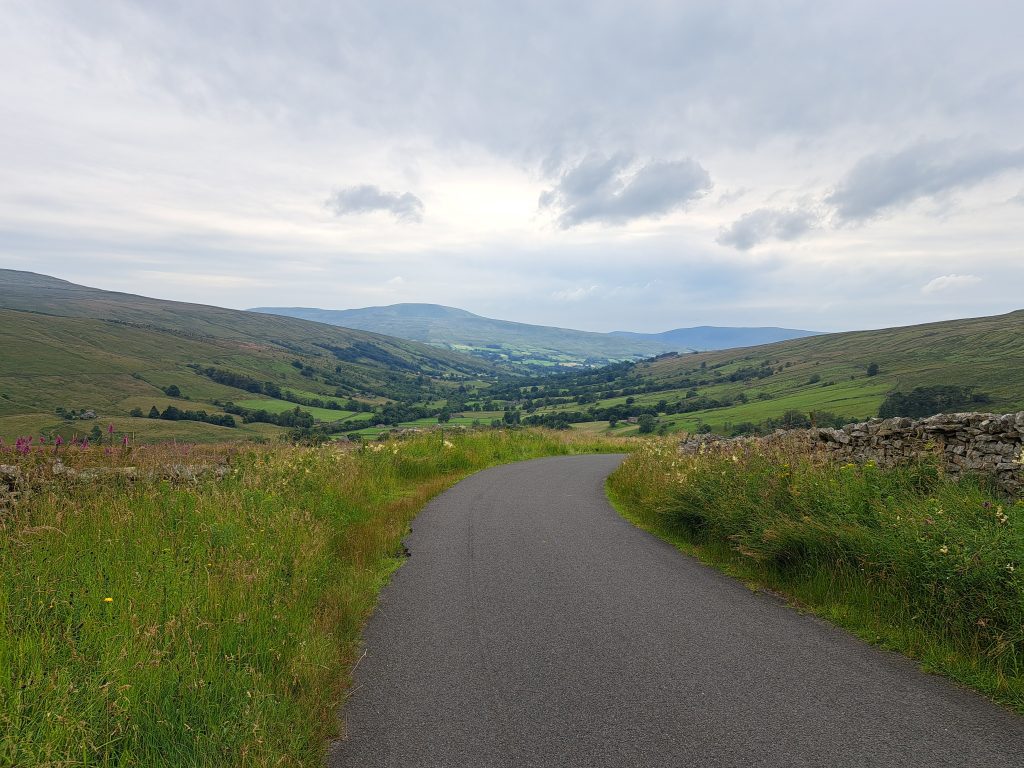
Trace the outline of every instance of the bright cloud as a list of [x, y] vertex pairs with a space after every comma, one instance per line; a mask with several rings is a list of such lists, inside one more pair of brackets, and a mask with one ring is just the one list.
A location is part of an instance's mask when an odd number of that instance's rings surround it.
[[962, 275], [958, 274], [949, 274], [937, 277], [931, 280], [921, 287], [921, 293], [926, 294], [935, 294], [964, 288], [981, 282], [981, 278], [977, 276], [969, 274]]

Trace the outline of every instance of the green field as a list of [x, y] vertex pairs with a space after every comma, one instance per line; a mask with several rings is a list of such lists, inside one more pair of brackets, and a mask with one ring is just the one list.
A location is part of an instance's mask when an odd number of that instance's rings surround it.
[[[694, 354], [672, 354], [635, 364], [498, 385], [489, 393], [521, 408], [524, 422], [558, 416], [580, 424], [609, 423], [600, 413], [617, 406], [635, 416], [640, 411], [656, 412], [658, 428], [669, 431], [694, 431], [702, 428], [728, 432], [746, 424], [760, 425], [794, 411], [803, 414], [826, 412], [850, 421], [875, 417], [888, 392], [909, 392], [916, 386], [952, 385], [970, 388], [984, 398], [979, 406], [968, 404], [967, 410], [1015, 411], [1024, 409], [1024, 311], [995, 317], [961, 320], [900, 328], [816, 336], [751, 348]], [[877, 364], [877, 374], [869, 375], [868, 366]], [[752, 369], [768, 375], [747, 376]]]
[[280, 413], [293, 410], [297, 407], [313, 415], [316, 420], [322, 422], [328, 422], [345, 421], [357, 415], [357, 412], [331, 409], [301, 405], [288, 401], [273, 399], [248, 399], [234, 401], [235, 405], [248, 409], [259, 410], [265, 410], [271, 413]]

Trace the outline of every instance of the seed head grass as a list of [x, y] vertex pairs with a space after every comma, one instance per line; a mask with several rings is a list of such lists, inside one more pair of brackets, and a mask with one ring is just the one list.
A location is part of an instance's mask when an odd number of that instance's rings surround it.
[[381, 587], [401, 561], [401, 541], [413, 516], [429, 498], [471, 472], [496, 464], [547, 455], [614, 450], [615, 444], [536, 430], [432, 434], [365, 446], [149, 446], [126, 452], [105, 447], [63, 449], [59, 460], [79, 468], [133, 466], [153, 469], [178, 464], [225, 466], [226, 474], [172, 481], [112, 473], [84, 482], [53, 474], [53, 447], [7, 450], [0, 463], [13, 463], [23, 472], [23, 490], [15, 505], [0, 514], [0, 766], [322, 766], [328, 742], [339, 733], [338, 715], [362, 626]]
[[753, 442], [744, 448], [712, 449], [693, 456], [680, 455], [674, 442], [646, 442], [609, 478], [609, 494], [628, 518], [751, 584], [789, 595], [799, 607], [810, 609], [870, 640], [915, 657], [930, 671], [943, 672], [1024, 713], [1024, 503], [1005, 497], [983, 478], [950, 479], [930, 457], [910, 465], [883, 469], [871, 462], [838, 464], [794, 444], [769, 447]]

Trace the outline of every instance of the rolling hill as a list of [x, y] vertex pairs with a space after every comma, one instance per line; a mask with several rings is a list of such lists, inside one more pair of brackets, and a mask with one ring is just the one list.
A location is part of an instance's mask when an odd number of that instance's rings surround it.
[[[89, 288], [35, 273], [0, 269], [0, 436], [9, 437], [61, 423], [55, 411], [95, 410], [103, 419], [114, 418], [146, 436], [183, 435], [183, 422], [161, 422], [127, 417], [133, 409], [175, 408], [224, 415], [220, 403], [250, 401], [248, 408], [280, 413], [299, 404], [336, 413], [339, 418], [370, 419], [369, 410], [387, 401], [415, 402], [443, 399], [449, 391], [495, 374], [488, 363], [436, 347], [303, 320], [144, 297]], [[265, 434], [276, 425], [258, 422], [232, 429], [209, 423], [189, 422], [196, 439], [223, 439], [243, 433]], [[164, 391], [174, 385], [182, 396], [173, 398]]]
[[673, 351], [709, 351], [752, 346], [818, 335], [822, 335], [820, 332], [773, 327], [734, 327], [699, 326], [688, 328], [680, 328], [654, 334], [614, 331], [611, 335], [638, 340], [660, 342], [670, 346]]
[[742, 346], [810, 335], [814, 332], [776, 328], [682, 328], [655, 334], [621, 332], [599, 333], [505, 321], [480, 316], [461, 309], [433, 304], [406, 303], [386, 306], [344, 310], [332, 310], [297, 307], [260, 307], [250, 311], [301, 318], [351, 328], [373, 331], [463, 352], [498, 363], [504, 363], [541, 372], [546, 368], [595, 367], [617, 362], [647, 358], [668, 351], [684, 351]]
[[1024, 310], [1002, 315], [895, 328], [821, 335], [748, 348], [689, 354], [664, 354], [655, 359], [592, 371], [511, 383], [489, 393], [493, 398], [519, 399], [522, 420], [553, 424], [571, 422], [599, 430], [608, 429], [608, 417], [619, 420], [618, 430], [637, 430], [621, 423], [644, 413], [657, 414], [658, 425], [670, 431], [708, 429], [730, 433], [772, 428], [788, 418], [806, 419], [812, 411], [819, 420], [853, 421], [875, 416], [889, 393], [911, 393], [917, 388], [954, 387], [960, 390], [959, 410], [1017, 411], [1024, 408]]

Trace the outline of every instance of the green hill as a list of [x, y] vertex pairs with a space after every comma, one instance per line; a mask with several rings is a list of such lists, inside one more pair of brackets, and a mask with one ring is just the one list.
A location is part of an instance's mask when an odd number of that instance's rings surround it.
[[[155, 299], [88, 288], [34, 273], [0, 269], [0, 425], [0, 436], [7, 438], [45, 428], [89, 429], [85, 421], [68, 422], [56, 415], [57, 409], [77, 412], [88, 409], [146, 438], [166, 436], [218, 439], [280, 431], [280, 427], [266, 423], [239, 424], [234, 429], [209, 423], [140, 419], [127, 416], [136, 407], [147, 414], [152, 406], [225, 415], [219, 403], [266, 399], [268, 412], [279, 413], [301, 402], [322, 418], [327, 410], [341, 418], [371, 420], [368, 410], [388, 401], [411, 403], [444, 399], [451, 390], [493, 375], [494, 369], [485, 362], [423, 344], [296, 319]], [[182, 396], [170, 398], [165, 391], [174, 385]]]
[[625, 338], [614, 335], [513, 322], [487, 318], [459, 309], [440, 305], [407, 303], [387, 306], [344, 310], [331, 310], [296, 307], [262, 307], [251, 311], [313, 320], [344, 327], [373, 331], [429, 344], [518, 368], [532, 368], [539, 374], [556, 367], [597, 366], [619, 361], [642, 359], [677, 347], [663, 341]]
[[599, 333], [505, 321], [480, 316], [461, 309], [433, 304], [406, 303], [386, 306], [344, 310], [331, 310], [297, 307], [265, 307], [252, 310], [372, 331], [459, 351], [519, 370], [530, 369], [537, 373], [549, 373], [553, 370], [580, 367], [597, 367], [617, 362], [643, 359], [668, 351], [689, 351], [695, 349], [720, 349], [810, 335], [809, 331], [774, 328], [721, 328], [715, 327], [681, 328], [655, 334], [623, 332]]
[[952, 409], [1010, 411], [1024, 409], [1024, 310], [1004, 315], [879, 330], [829, 334], [754, 347], [696, 354], [666, 354], [650, 361], [511, 384], [490, 393], [492, 397], [519, 398], [524, 421], [568, 421], [606, 430], [608, 417], [619, 419], [619, 431], [637, 430], [635, 425], [624, 426], [624, 419], [656, 414], [658, 428], [693, 431], [701, 428], [724, 432], [748, 431], [753, 428], [772, 429], [779, 421], [818, 412], [817, 419], [855, 420], [875, 416], [888, 395], [895, 393], [912, 394], [916, 388], [944, 388], [955, 393]]

